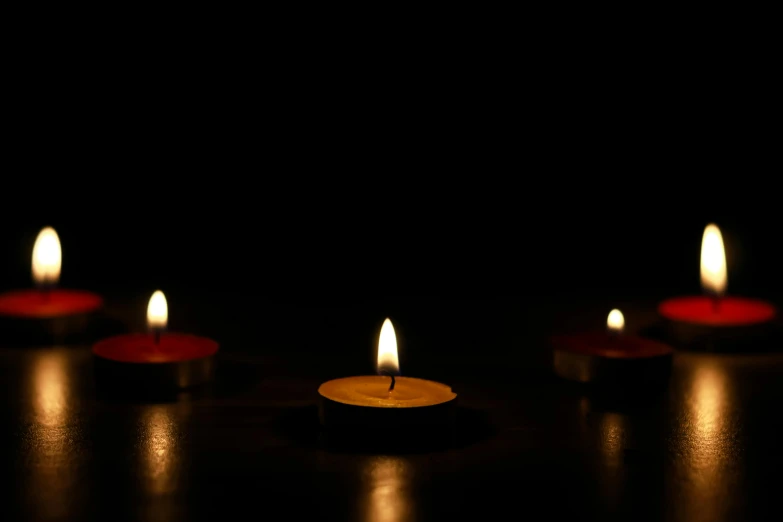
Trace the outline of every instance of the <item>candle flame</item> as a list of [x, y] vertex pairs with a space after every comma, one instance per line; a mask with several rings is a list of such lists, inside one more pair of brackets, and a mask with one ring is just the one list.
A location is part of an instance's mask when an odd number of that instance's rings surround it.
[[39, 233], [34, 245], [32, 259], [32, 273], [35, 284], [44, 285], [52, 285], [57, 283], [60, 275], [62, 258], [59, 238], [55, 230], [51, 227], [45, 227]]
[[378, 373], [394, 374], [395, 375], [399, 374], [399, 366], [397, 344], [394, 328], [389, 318], [386, 318], [382, 326], [379, 338], [377, 360], [377, 369]]
[[621, 311], [617, 309], [613, 309], [609, 314], [607, 320], [607, 328], [609, 332], [622, 333], [625, 325], [624, 317]]
[[725, 293], [727, 285], [727, 270], [724, 246], [722, 236], [719, 228], [714, 224], [710, 224], [705, 227], [702, 241], [700, 266], [701, 270], [701, 284], [704, 291], [719, 296]]
[[147, 312], [147, 321], [149, 329], [162, 329], [167, 327], [168, 311], [166, 298], [162, 291], [156, 290], [152, 295], [149, 301]]

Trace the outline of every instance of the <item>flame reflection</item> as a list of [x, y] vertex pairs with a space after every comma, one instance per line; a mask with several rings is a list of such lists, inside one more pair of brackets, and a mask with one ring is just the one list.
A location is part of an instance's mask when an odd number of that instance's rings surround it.
[[63, 352], [41, 353], [36, 361], [33, 372], [33, 380], [34, 388], [33, 392], [36, 421], [43, 426], [50, 427], [62, 426], [66, 419], [69, 401], [68, 391], [69, 386], [65, 355]]
[[146, 478], [149, 491], [154, 494], [165, 494], [175, 490], [178, 473], [176, 446], [176, 435], [177, 425], [176, 420], [169, 409], [163, 405], [155, 405], [149, 407], [145, 412], [143, 419], [144, 431], [143, 447], [141, 449], [143, 465], [143, 474]]
[[62, 350], [36, 352], [31, 369], [31, 396], [33, 421], [30, 426], [28, 467], [30, 484], [29, 490], [34, 492], [29, 499], [33, 510], [41, 519], [59, 519], [65, 516], [69, 499], [77, 494], [81, 479], [79, 475], [79, 453], [76, 448], [80, 434], [73, 421], [75, 405], [70, 383], [67, 352]]
[[692, 419], [690, 436], [692, 440], [693, 463], [701, 470], [707, 470], [716, 466], [721, 458], [721, 447], [724, 442], [724, 417], [726, 413], [725, 383], [725, 377], [718, 367], [705, 365], [696, 368], [694, 376], [690, 408]]
[[616, 467], [622, 464], [622, 459], [623, 439], [625, 438], [624, 419], [620, 414], [608, 412], [603, 414], [601, 421], [601, 446], [602, 452], [607, 458], [607, 463], [612, 467]]
[[721, 368], [716, 364], [703, 363], [695, 367], [688, 403], [689, 422], [685, 426], [684, 439], [687, 443], [686, 465], [683, 469], [685, 479], [680, 483], [681, 493], [685, 496], [681, 505], [686, 506], [686, 519], [695, 521], [720, 520], [720, 499], [728, 487], [726, 467], [732, 453], [727, 450], [733, 436], [729, 431], [727, 389], [728, 381]]
[[626, 447], [630, 429], [628, 419], [624, 415], [614, 412], [594, 409], [590, 399], [586, 397], [581, 397], [578, 403], [578, 409], [580, 422], [578, 445], [589, 439], [591, 446], [597, 447], [599, 458], [594, 461], [595, 469], [593, 473], [598, 495], [611, 512], [619, 509], [623, 495], [626, 471], [624, 459], [624, 452]]
[[398, 457], [381, 456], [370, 458], [364, 468], [364, 472], [368, 479], [369, 489], [366, 500], [366, 512], [365, 521], [370, 522], [414, 522], [413, 504], [410, 491], [412, 471], [411, 467], [407, 461]]
[[611, 510], [619, 509], [623, 492], [625, 479], [624, 449], [628, 435], [628, 430], [626, 424], [626, 418], [620, 414], [612, 412], [606, 412], [601, 415], [599, 426], [599, 440], [602, 457], [602, 470], [600, 474], [600, 485], [604, 499]]

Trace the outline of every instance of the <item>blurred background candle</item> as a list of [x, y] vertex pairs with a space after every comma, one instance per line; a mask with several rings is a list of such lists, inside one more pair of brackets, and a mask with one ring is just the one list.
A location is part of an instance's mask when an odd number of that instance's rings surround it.
[[679, 345], [686, 347], [699, 346], [716, 348], [731, 347], [737, 342], [747, 344], [750, 339], [769, 334], [769, 328], [777, 313], [776, 309], [772, 304], [762, 300], [726, 295], [728, 286], [728, 274], [725, 249], [721, 230], [714, 224], [710, 224], [705, 227], [702, 239], [700, 262], [700, 277], [703, 295], [677, 297], [665, 300], [658, 307], [659, 314], [666, 320], [667, 332]]
[[89, 323], [89, 315], [103, 307], [103, 299], [97, 294], [83, 290], [63, 289], [58, 287], [62, 264], [62, 251], [58, 234], [52, 227], [45, 227], [38, 235], [33, 248], [31, 270], [35, 288], [9, 291], [0, 295], [0, 317], [8, 337], [21, 344], [40, 343], [63, 343], [74, 338], [76, 334], [83, 333]]
[[414, 483], [415, 478], [410, 466], [404, 458], [397, 456], [371, 456], [366, 459], [362, 472], [365, 477], [366, 491], [362, 492], [359, 501], [364, 508], [363, 519], [369, 522], [391, 522], [414, 520], [413, 503], [410, 497], [410, 490]]
[[32, 252], [32, 276], [37, 289], [11, 291], [0, 295], [0, 315], [19, 318], [28, 318], [47, 319], [91, 312], [101, 307], [103, 303], [101, 296], [82, 290], [69, 290], [56, 288], [60, 277], [62, 262], [62, 254], [60, 241], [55, 229], [46, 226], [38, 235]]
[[71, 508], [73, 502], [78, 502], [90, 496], [89, 488], [84, 488], [85, 478], [89, 463], [78, 446], [84, 439], [84, 434], [74, 427], [77, 417], [83, 414], [89, 401], [80, 396], [85, 386], [78, 378], [79, 368], [85, 360], [84, 353], [60, 347], [27, 350], [24, 354], [16, 354], [26, 359], [18, 368], [20, 373], [13, 378], [27, 384], [17, 398], [24, 406], [18, 428], [23, 435], [21, 449], [24, 464], [13, 480], [28, 486], [30, 493], [24, 500], [38, 520], [81, 519], [87, 518], [87, 512], [75, 513]]
[[670, 369], [673, 349], [660, 342], [625, 333], [625, 318], [620, 310], [614, 309], [607, 315], [606, 330], [602, 332], [588, 332], [552, 337], [554, 373], [565, 379], [581, 382], [643, 382], [650, 378], [656, 377]]
[[168, 323], [168, 308], [164, 293], [158, 290], [151, 296], [147, 308], [147, 317], [148, 333], [137, 333], [115, 336], [100, 341], [92, 347], [96, 362], [96, 370], [99, 381], [106, 384], [121, 383], [129, 385], [131, 391], [153, 390], [163, 388], [185, 388], [207, 382], [213, 379], [214, 365], [214, 358], [218, 351], [219, 345], [214, 340], [189, 334], [173, 332], [164, 332]]

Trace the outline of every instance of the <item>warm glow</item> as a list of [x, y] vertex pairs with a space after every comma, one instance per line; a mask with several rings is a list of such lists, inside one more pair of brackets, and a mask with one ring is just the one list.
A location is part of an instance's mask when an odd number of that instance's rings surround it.
[[368, 459], [364, 466], [364, 476], [363, 484], [366, 484], [367, 491], [359, 496], [359, 502], [364, 503], [366, 508], [364, 520], [368, 522], [396, 522], [414, 520], [414, 507], [411, 491], [414, 475], [410, 463], [401, 457], [385, 456], [373, 456]]
[[697, 367], [693, 377], [693, 388], [691, 392], [692, 396], [690, 401], [692, 418], [689, 425], [692, 429], [692, 435], [697, 442], [697, 449], [701, 450], [710, 445], [714, 445], [717, 439], [725, 435], [722, 431], [723, 417], [727, 409], [725, 394], [726, 383], [724, 375], [719, 367], [705, 364]]
[[43, 352], [36, 357], [33, 375], [36, 419], [42, 426], [51, 427], [61, 426], [65, 423], [69, 407], [69, 375], [66, 356], [61, 351]]
[[397, 344], [395, 332], [391, 321], [387, 317], [382, 326], [379, 338], [377, 361], [377, 369], [379, 373], [388, 373], [399, 374], [399, 366]]
[[712, 359], [687, 359], [693, 366], [689, 380], [690, 386], [682, 390], [687, 408], [682, 423], [683, 429], [676, 444], [683, 449], [680, 454], [686, 474], [682, 489], [677, 493], [677, 498], [687, 500], [683, 503], [685, 520], [720, 520], [721, 495], [733, 487], [734, 475], [726, 472], [738, 458], [731, 450], [736, 444], [736, 426], [732, 429], [732, 418], [735, 423], [742, 413], [731, 398], [736, 396], [730, 388], [731, 382], [728, 378], [723, 365]]
[[607, 320], [607, 328], [610, 332], [621, 333], [623, 332], [625, 322], [622, 312], [617, 309], [613, 309], [609, 314]]
[[152, 493], [160, 495], [170, 493], [175, 489], [178, 476], [178, 463], [182, 457], [177, 455], [176, 434], [178, 429], [177, 420], [171, 410], [161, 405], [155, 405], [146, 409], [142, 419], [145, 429], [142, 434], [142, 440], [143, 444], [141, 454], [144, 464], [143, 469], [146, 486]]
[[84, 489], [83, 474], [78, 472], [87, 465], [82, 439], [77, 435], [81, 411], [79, 395], [80, 386], [71, 350], [56, 348], [28, 353], [31, 363], [29, 378], [32, 415], [24, 427], [24, 436], [27, 441], [25, 454], [26, 472], [18, 477], [25, 480], [25, 487], [35, 491], [45, 492], [46, 501], [29, 504], [34, 513], [30, 518], [38, 520], [62, 520], [72, 518], [69, 508], [73, 496]]
[[148, 327], [152, 329], [162, 329], [166, 327], [168, 314], [167, 303], [166, 299], [162, 291], [158, 290], [153, 293], [150, 299], [147, 312], [147, 319]]
[[724, 246], [722, 236], [719, 228], [713, 224], [709, 224], [705, 229], [703, 236], [701, 251], [701, 282], [703, 290], [711, 294], [719, 295], [723, 295], [727, 286], [727, 270]]
[[57, 283], [60, 275], [62, 258], [59, 238], [55, 230], [50, 227], [45, 227], [39, 233], [34, 245], [32, 259], [32, 271], [33, 279], [36, 284], [43, 284], [52, 285]]

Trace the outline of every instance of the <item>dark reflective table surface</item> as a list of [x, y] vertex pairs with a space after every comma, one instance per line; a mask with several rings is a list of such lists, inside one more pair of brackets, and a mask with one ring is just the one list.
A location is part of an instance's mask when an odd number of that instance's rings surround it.
[[[315, 411], [317, 385], [326, 379], [367, 372], [359, 347], [384, 317], [358, 307], [340, 310], [287, 308], [278, 318], [259, 311], [256, 332], [247, 317], [231, 318], [210, 312], [212, 323], [197, 315], [181, 325], [223, 335], [216, 383], [204, 389], [168, 397], [136, 397], [106, 393], [96, 388], [89, 346], [3, 347], [0, 351], [0, 474], [2, 481], [1, 520], [128, 520], [153, 521], [256, 519], [279, 520], [401, 521], [529, 519], [720, 521], [773, 520], [780, 511], [783, 422], [783, 355], [772, 349], [757, 354], [676, 353], [670, 379], [646, 390], [597, 390], [557, 380], [549, 372], [546, 336], [603, 321], [610, 304], [565, 304], [554, 300], [523, 311], [506, 302], [427, 303], [398, 322], [410, 374], [450, 383], [460, 395], [458, 435], [445, 447], [424, 452], [352, 452], [325, 448], [319, 439]], [[629, 329], [654, 320], [654, 303], [622, 303]], [[130, 314], [130, 306], [107, 310], [118, 316]], [[417, 331], [416, 322], [429, 320], [438, 325]], [[454, 320], [464, 331], [448, 332], [448, 320]], [[422, 349], [442, 335], [439, 349]], [[348, 331], [372, 318], [353, 338]]]

